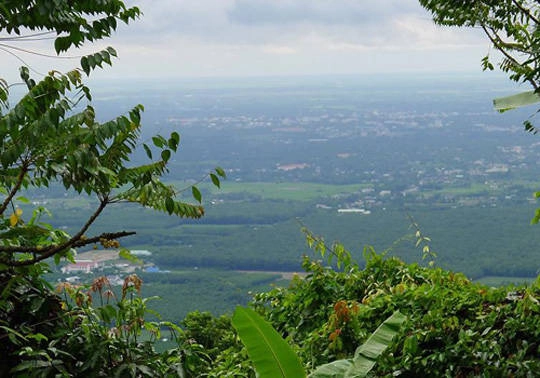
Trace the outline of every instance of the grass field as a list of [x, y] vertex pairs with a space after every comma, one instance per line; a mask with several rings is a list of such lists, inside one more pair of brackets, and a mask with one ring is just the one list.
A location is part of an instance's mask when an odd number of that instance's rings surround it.
[[[265, 200], [286, 200], [308, 202], [320, 198], [326, 198], [338, 195], [354, 193], [373, 186], [369, 184], [333, 185], [326, 184], [291, 182], [268, 183], [270, 182], [229, 182], [225, 181], [222, 185], [221, 189], [214, 188], [207, 184], [201, 185], [201, 189], [208, 191], [214, 196], [233, 194], [244, 194], [253, 196], [257, 196]], [[182, 185], [178, 184], [179, 188]]]
[[492, 191], [489, 185], [480, 183], [476, 183], [469, 186], [463, 187], [449, 187], [438, 190], [430, 192], [434, 194], [449, 195], [458, 195], [462, 196], [480, 194], [488, 191]]

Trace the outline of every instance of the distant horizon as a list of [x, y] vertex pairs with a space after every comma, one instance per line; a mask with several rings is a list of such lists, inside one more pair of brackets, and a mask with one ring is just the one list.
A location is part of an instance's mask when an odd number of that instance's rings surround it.
[[[497, 71], [484, 72], [479, 68], [478, 70], [458, 71], [437, 71], [424, 72], [420, 71], [408, 72], [389, 72], [384, 74], [358, 73], [293, 74], [238, 76], [234, 75], [228, 76], [210, 76], [144, 77], [120, 77], [108, 78], [92, 77], [86, 80], [92, 87], [94, 91], [117, 85], [142, 85], [155, 86], [161, 89], [165, 86], [170, 89], [177, 85], [188, 85], [194, 89], [199, 88], [219, 87], [224, 85], [242, 88], [264, 86], [280, 86], [315, 85], [327, 86], [332, 85], [354, 85], [374, 83], [386, 84], [394, 80], [398, 80], [400, 84], [404, 84], [411, 80], [426, 81], [430, 80], [443, 81], [450, 79], [455, 80], [472, 80], [477, 83], [487, 82], [491, 84], [494, 90], [506, 89], [511, 90], [526, 90], [530, 89], [527, 83], [516, 83], [510, 80], [503, 72]], [[336, 82], [344, 79], [350, 80], [345, 82]]]
[[[308, 78], [361, 77], [376, 77], [391, 76], [398, 77], [410, 75], [419, 76], [434, 76], [438, 77], [463, 75], [472, 76], [494, 75], [506, 78], [506, 74], [499, 70], [491, 71], [482, 71], [479, 65], [478, 69], [458, 70], [427, 71], [423, 70], [400, 71], [378, 72], [365, 72], [335, 73], [330, 72], [312, 73], [293, 73], [271, 74], [222, 75], [218, 74], [214, 75], [181, 75], [165, 77], [163, 76], [133, 76], [127, 75], [110, 78], [99, 78], [95, 81], [109, 80], [120, 81], [134, 80], [149, 81], [206, 80], [234, 80], [257, 79], [272, 79], [295, 78]], [[96, 72], [92, 74], [91, 78], [97, 76], [101, 73], [105, 74], [107, 69], [103, 72]]]

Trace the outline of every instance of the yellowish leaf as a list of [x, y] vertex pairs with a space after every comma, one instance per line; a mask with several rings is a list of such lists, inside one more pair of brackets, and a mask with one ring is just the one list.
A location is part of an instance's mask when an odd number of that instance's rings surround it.
[[14, 212], [10, 217], [10, 223], [11, 227], [13, 227], [18, 223], [18, 219], [19, 219], [17, 215]]

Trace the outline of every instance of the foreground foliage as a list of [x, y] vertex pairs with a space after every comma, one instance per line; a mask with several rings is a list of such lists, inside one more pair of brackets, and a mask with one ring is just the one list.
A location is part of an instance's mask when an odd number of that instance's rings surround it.
[[[324, 364], [353, 357], [357, 346], [365, 342], [376, 327], [397, 310], [408, 317], [395, 340], [377, 361], [372, 374], [376, 376], [447, 376], [451, 377], [500, 376], [533, 377], [540, 369], [540, 303], [540, 278], [531, 286], [492, 288], [470, 282], [464, 275], [433, 267], [424, 267], [417, 264], [406, 264], [395, 258], [386, 258], [369, 248], [365, 249], [366, 267], [360, 270], [345, 249], [339, 246], [343, 270], [336, 271], [321, 262], [306, 257], [303, 266], [307, 273], [305, 277], [297, 276], [288, 288], [278, 288], [256, 295], [252, 304], [292, 346], [309, 372]], [[253, 371], [240, 369], [247, 356], [239, 349], [227, 348], [216, 358], [220, 362], [200, 371], [217, 377], [227, 372], [224, 367], [236, 367], [238, 376], [253, 377]]]
[[[23, 302], [29, 305], [30, 312], [21, 313], [20, 329], [5, 329], [10, 342], [4, 347], [0, 375], [19, 377], [74, 377], [176, 377], [188, 374], [203, 360], [208, 360], [208, 356], [199, 345], [190, 341], [178, 326], [168, 322], [150, 322], [145, 320], [150, 311], [147, 304], [152, 298], [140, 298], [141, 281], [136, 275], [126, 276], [121, 290], [114, 290], [105, 277], [96, 278], [89, 286], [74, 286], [67, 283], [60, 284], [54, 292], [42, 286], [38, 292], [38, 285], [24, 293]], [[173, 338], [178, 347], [159, 353], [154, 348], [155, 343], [163, 334]]]
[[530, 287], [493, 289], [472, 283], [463, 275], [436, 268], [427, 268], [414, 264], [408, 265], [394, 258], [386, 259], [368, 249], [366, 253], [367, 264], [364, 270], [353, 268], [340, 272], [324, 267], [321, 263], [305, 259], [304, 266], [309, 275], [304, 279], [297, 278], [289, 289], [278, 289], [256, 296], [255, 305], [298, 347], [305, 364], [313, 367], [352, 354], [354, 346], [362, 342], [374, 327], [397, 309], [408, 317], [403, 331], [389, 351], [378, 362], [375, 369], [376, 375], [419, 376], [473, 376], [483, 373], [493, 376], [531, 376], [540, 369], [539, 349], [540, 323], [540, 280]]
[[[268, 323], [254, 311], [246, 308], [238, 307], [233, 315], [233, 324], [243, 342], [260, 378], [267, 378], [288, 377], [297, 378], [306, 377], [306, 373], [292, 349]], [[342, 359], [320, 366], [308, 376], [311, 378], [357, 378], [366, 377], [375, 365], [378, 358], [391, 343], [393, 338], [398, 334], [400, 326], [406, 319], [401, 313], [395, 312], [392, 316], [385, 320], [369, 338], [366, 342], [357, 348], [353, 359]]]
[[[353, 361], [361, 359], [366, 345], [371, 345], [370, 337], [384, 321], [398, 311], [404, 315], [402, 324], [384, 344], [389, 347], [377, 358], [368, 360], [373, 376], [449, 376], [453, 377], [500, 376], [533, 377], [540, 368], [540, 278], [531, 286], [492, 288], [472, 283], [463, 275], [435, 267], [410, 264], [378, 254], [368, 247], [365, 251], [366, 265], [362, 270], [341, 245], [324, 250], [325, 255], [339, 259], [341, 268], [336, 270], [321, 261], [305, 257], [303, 266], [307, 274], [296, 276], [288, 288], [277, 288], [256, 295], [251, 305], [256, 312], [246, 311], [254, 316], [262, 315], [288, 343], [308, 373], [315, 377], [345, 374]], [[97, 279], [87, 287], [60, 286], [56, 294], [38, 277], [21, 280], [15, 290], [21, 294], [19, 302], [13, 302], [16, 310], [8, 313], [13, 317], [19, 315], [20, 329], [9, 329], [3, 340], [10, 340], [3, 356], [12, 356], [10, 371], [3, 365], [3, 375], [45, 377], [57, 374], [63, 376], [117, 376], [255, 377], [254, 367], [229, 318], [225, 316], [216, 318], [207, 313], [192, 313], [179, 325], [159, 320], [151, 322], [146, 320], [152, 304], [138, 296], [142, 283], [137, 276], [128, 276], [121, 290], [114, 290], [104, 278]], [[164, 337], [171, 338], [176, 346], [169, 350], [157, 351], [155, 341]], [[327, 375], [329, 366], [333, 375]]]

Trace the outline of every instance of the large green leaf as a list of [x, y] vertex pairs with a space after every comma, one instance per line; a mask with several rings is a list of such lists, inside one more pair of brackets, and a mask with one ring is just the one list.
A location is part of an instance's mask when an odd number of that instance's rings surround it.
[[520, 107], [531, 105], [540, 102], [540, 96], [534, 91], [527, 91], [519, 94], [493, 99], [494, 108], [500, 112], [504, 112], [510, 110]]
[[309, 375], [309, 378], [343, 378], [352, 365], [352, 359], [343, 359], [341, 360], [337, 360], [330, 363], [319, 366], [316, 370]]
[[298, 358], [286, 341], [274, 330], [272, 326], [250, 308], [237, 307], [233, 316], [232, 322], [247, 350], [248, 354], [254, 365], [259, 378], [301, 378], [307, 376]]
[[393, 338], [397, 335], [402, 324], [407, 318], [397, 310], [396, 312], [382, 323], [368, 339], [365, 343], [358, 347], [353, 360], [340, 360], [320, 366], [308, 377], [313, 378], [355, 378], [366, 377], [376, 364], [377, 359], [391, 343]]
[[353, 360], [353, 364], [347, 372], [345, 376], [347, 378], [365, 377], [374, 366], [377, 359], [391, 343], [393, 339], [398, 333], [402, 323], [406, 320], [406, 316], [397, 311], [394, 314], [384, 321], [368, 339], [365, 343], [358, 347], [355, 352], [355, 356]]

